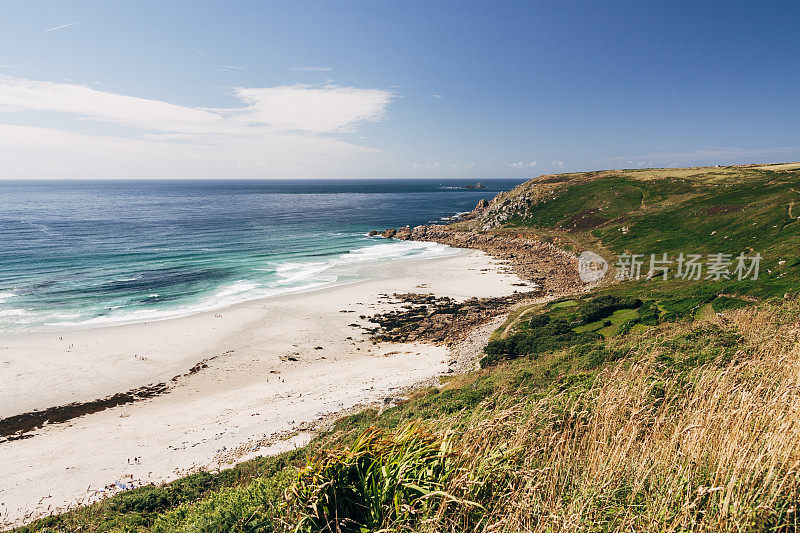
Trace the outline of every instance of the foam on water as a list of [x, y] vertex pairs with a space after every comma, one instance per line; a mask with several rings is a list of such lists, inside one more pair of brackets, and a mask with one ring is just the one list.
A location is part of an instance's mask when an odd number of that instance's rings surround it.
[[[405, 241], [370, 244], [358, 249], [336, 255], [325, 261], [303, 261], [275, 264], [274, 268], [266, 268], [264, 272], [275, 272], [277, 279], [257, 281], [249, 280], [238, 280], [231, 284], [220, 287], [211, 294], [191, 303], [161, 308], [130, 309], [126, 306], [117, 306], [100, 316], [75, 321], [81, 314], [51, 314], [44, 317], [28, 314], [32, 321], [41, 320], [47, 328], [83, 328], [176, 318], [220, 309], [246, 301], [308, 291], [366, 279], [360, 272], [364, 266], [400, 260], [445, 257], [460, 253], [455, 249], [435, 243]], [[158, 297], [154, 292], [147, 297]], [[53, 320], [61, 317], [65, 320]]]
[[32, 316], [32, 314], [24, 309], [17, 309], [11, 308], [13, 309], [8, 309], [0, 310], [0, 317], [19, 317]]
[[219, 309], [238, 302], [351, 283], [381, 274], [380, 264], [452, 254], [458, 251], [433, 243], [385, 240], [366, 236], [370, 230], [429, 223], [472, 209], [480, 199], [490, 198], [520, 182], [489, 182], [486, 190], [462, 190], [466, 182], [435, 180], [252, 181], [242, 182], [228, 180], [215, 182], [170, 181], [0, 182], [0, 223], [5, 228], [0, 239], [0, 333], [78, 328], [163, 319]]

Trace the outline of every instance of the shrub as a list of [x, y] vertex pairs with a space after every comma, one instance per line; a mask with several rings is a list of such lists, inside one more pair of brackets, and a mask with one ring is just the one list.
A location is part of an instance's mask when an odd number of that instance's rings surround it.
[[283, 491], [297, 470], [287, 468], [268, 478], [258, 478], [249, 484], [216, 492], [196, 503], [187, 503], [168, 513], [162, 515], [155, 522], [151, 531], [158, 533], [191, 532], [220, 532], [225, 531], [270, 533], [279, 529], [280, 525], [278, 520]]
[[489, 343], [484, 349], [485, 356], [480, 360], [481, 367], [486, 367], [504, 360], [513, 359], [520, 356], [527, 355], [533, 356], [542, 352], [554, 350], [568, 346], [589, 343], [601, 337], [595, 332], [586, 332], [576, 333], [572, 328], [572, 324], [561, 318], [557, 318], [545, 321], [538, 319], [539, 326], [510, 336], [504, 339], [497, 339]]
[[616, 310], [623, 309], [632, 309], [639, 308], [642, 304], [641, 299], [628, 299], [610, 295], [603, 295], [591, 299], [582, 305], [579, 315], [580, 324], [586, 324], [606, 318], [612, 315]]
[[206, 472], [199, 472], [164, 486], [146, 486], [123, 493], [109, 502], [109, 510], [113, 512], [122, 513], [136, 512], [141, 513], [157, 513], [170, 508], [184, 501], [197, 499], [213, 486], [214, 476]]
[[373, 428], [363, 432], [350, 447], [336, 451], [326, 451], [310, 461], [300, 473], [296, 482], [287, 492], [291, 519], [296, 523], [296, 531], [312, 533], [327, 532], [354, 532], [375, 531], [385, 528], [411, 527], [438, 510], [444, 502], [458, 499], [442, 491], [445, 482], [452, 474], [457, 463], [450, 437], [438, 437], [425, 431], [417, 424], [412, 423], [401, 428], [394, 434], [388, 434]]
[[550, 319], [549, 315], [545, 314], [539, 314], [530, 319], [528, 323], [528, 327], [532, 329], [541, 327], [549, 323]]

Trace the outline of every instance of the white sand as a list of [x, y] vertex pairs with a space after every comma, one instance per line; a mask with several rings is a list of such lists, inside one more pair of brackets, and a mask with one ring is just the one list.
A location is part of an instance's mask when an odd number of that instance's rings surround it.
[[[413, 344], [372, 344], [362, 330], [348, 325], [366, 322], [358, 318], [389, 308], [378, 296], [398, 292], [428, 292], [460, 299], [511, 294], [520, 279], [497, 268], [497, 262], [480, 252], [460, 250], [455, 256], [437, 259], [397, 261], [389, 265], [368, 267], [371, 280], [312, 292], [242, 303], [219, 311], [163, 321], [58, 333], [22, 335], [0, 338], [0, 417], [77, 401], [88, 401], [183, 374], [199, 361], [213, 357], [207, 368], [179, 380], [170, 393], [40, 429], [31, 438], [0, 444], [0, 523], [25, 521], [55, 509], [95, 499], [119, 490], [118, 486], [168, 480], [195, 469], [212, 468], [305, 443], [306, 435], [270, 446], [272, 436], [358, 404], [377, 401], [392, 394], [393, 390], [445, 372], [452, 361], [446, 348]], [[103, 489], [117, 483], [117, 489]]]

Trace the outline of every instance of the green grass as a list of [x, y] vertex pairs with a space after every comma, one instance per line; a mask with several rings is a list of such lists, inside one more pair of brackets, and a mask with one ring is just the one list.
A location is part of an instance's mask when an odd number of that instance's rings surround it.
[[577, 326], [572, 329], [578, 333], [589, 332], [593, 332], [597, 331], [601, 329], [605, 326], [605, 320], [598, 320], [598, 321], [583, 325]]
[[603, 324], [606, 326], [599, 330], [600, 334], [607, 338], [612, 337], [617, 333], [622, 325], [628, 322], [636, 319], [640, 317], [638, 310], [634, 309], [622, 309], [615, 312]]
[[[449, 531], [481, 530], [490, 516], [504, 510], [503, 495], [514, 489], [513, 473], [525, 461], [535, 462], [524, 471], [546, 471], [552, 459], [537, 446], [519, 449], [501, 444], [503, 439], [517, 430], [510, 426], [477, 453], [456, 437], [481, 426], [487, 419], [500, 416], [519, 400], [531, 411], [527, 432], [559, 434], [571, 427], [576, 412], [591, 412], [598, 384], [609, 378], [608, 369], [626, 369], [640, 363], [644, 352], [657, 354], [648, 368], [646, 402], [654, 408], [677, 401], [695, 386], [699, 369], [724, 368], [734, 362], [737, 349], [748, 342], [731, 325], [702, 323], [646, 325], [638, 323], [644, 330], [619, 331], [611, 337], [594, 336], [590, 343], [578, 336], [560, 346], [542, 350], [534, 357], [518, 357], [450, 380], [446, 385], [420, 390], [404, 402], [379, 414], [370, 409], [339, 419], [329, 431], [318, 436], [307, 449], [273, 458], [252, 460], [219, 474], [201, 473], [162, 486], [137, 489], [94, 505], [34, 523], [21, 531], [209, 531], [303, 531], [423, 531], [427, 519], [456, 524]], [[558, 496], [567, 507], [571, 498], [590, 499], [591, 522], [599, 530], [613, 530], [623, 522], [633, 500], [643, 514], [654, 498], [682, 498], [681, 493], [655, 495], [622, 483], [612, 490], [591, 497], [578, 481], [566, 484]], [[620, 325], [646, 318], [653, 306], [646, 302], [636, 308], [615, 309], [606, 319]], [[589, 296], [566, 308], [557, 304], [544, 310], [559, 313], [569, 308], [575, 321], [599, 307]], [[525, 330], [534, 331], [550, 322], [532, 317]], [[692, 477], [693, 491], [708, 481]], [[782, 524], [789, 517], [769, 519]], [[664, 327], [669, 334], [655, 334]]]
[[443, 438], [424, 430], [418, 423], [411, 423], [391, 433], [375, 429], [369, 429], [361, 433], [350, 446], [336, 451], [326, 451], [309, 460], [288, 493], [291, 505], [287, 513], [297, 525], [294, 531], [309, 533], [324, 531], [354, 533], [399, 527], [408, 528], [419, 524], [420, 520], [442, 510], [448, 502], [463, 499], [444, 491], [446, 481], [456, 474], [459, 462], [447, 435]]
[[284, 492], [294, 481], [297, 470], [292, 467], [287, 467], [271, 474], [263, 475], [246, 484], [210, 492], [198, 501], [189, 501], [173, 507], [159, 515], [152, 525], [152, 531], [160, 533], [209, 531], [273, 532], [281, 529], [280, 518]]
[[712, 305], [715, 312], [722, 312], [728, 310], [742, 308], [753, 304], [754, 302], [733, 297], [721, 296], [712, 301]]
[[283, 473], [294, 467], [299, 466], [303, 457], [303, 452], [292, 451], [278, 456], [254, 459], [237, 465], [230, 469], [215, 473], [201, 472], [184, 477], [167, 484], [146, 486], [125, 492], [103, 501], [62, 514], [51, 516], [15, 530], [20, 533], [39, 531], [53, 532], [66, 531], [116, 531], [120, 532], [151, 531], [160, 526], [167, 517], [174, 523], [178, 518], [170, 513], [179, 509], [191, 520], [192, 509], [201, 502], [211, 499], [215, 501], [224, 493], [228, 494], [248, 485], [257, 479], [283, 479]]
[[[800, 281], [800, 264], [795, 253], [800, 247], [800, 208], [788, 208], [800, 199], [800, 171], [777, 171], [740, 167], [717, 172], [712, 169], [697, 169], [694, 175], [687, 176], [678, 169], [665, 169], [653, 172], [613, 171], [589, 181], [585, 178], [592, 173], [572, 175], [552, 197], [511, 213], [508, 226], [560, 233], [562, 240], [591, 245], [610, 259], [624, 252], [644, 254], [649, 262], [649, 254], [667, 253], [674, 261], [679, 253], [715, 254], [759, 253], [763, 256], [759, 280], [727, 281], [717, 284], [717, 291], [773, 298], [794, 289]], [[714, 285], [706, 282], [683, 282], [671, 279], [668, 286], [683, 285], [691, 287]], [[521, 186], [521, 191], [536, 189], [536, 183]], [[640, 288], [643, 294], [660, 288], [649, 286]]]
[[[17, 531], [163, 532], [172, 531], [416, 531], [480, 531], [529, 509], [526, 525], [546, 532], [567, 529], [602, 531], [655, 529], [673, 519], [676, 530], [715, 529], [703, 524], [726, 524], [731, 531], [791, 530], [799, 500], [793, 479], [780, 464], [760, 471], [757, 462], [770, 453], [780, 430], [763, 430], [771, 444], [753, 440], [755, 458], [740, 468], [755, 468], [748, 479], [729, 477], [712, 456], [727, 448], [714, 446], [683, 464], [682, 433], [668, 439], [646, 464], [635, 462], [667, 429], [659, 425], [679, 418], [695, 404], [685, 400], [764, 346], [716, 315], [756, 305], [770, 317], [785, 295], [800, 289], [800, 259], [793, 258], [800, 246], [800, 207], [788, 208], [800, 195], [800, 172], [727, 166], [719, 169], [678, 169], [605, 172], [554, 176], [555, 189], [511, 215], [508, 226], [557, 236], [576, 250], [587, 243], [608, 257], [626, 251], [638, 253], [716, 253], [760, 252], [764, 256], [760, 280], [702, 282], [643, 280], [613, 284], [588, 294], [518, 309], [492, 337], [479, 370], [450, 378], [441, 386], [417, 390], [410, 398], [380, 413], [370, 408], [338, 420], [303, 450], [249, 461], [223, 472], [194, 474], [167, 484], [136, 489], [95, 504], [35, 522]], [[756, 363], [733, 373], [734, 385], [716, 398], [721, 403], [771, 373]], [[622, 442], [643, 448], [614, 463], [604, 463]], [[758, 484], [777, 472], [787, 476], [773, 493]], [[797, 320], [796, 310], [764, 323], [773, 328]], [[766, 382], [745, 398], [767, 397], [776, 383]], [[600, 415], [607, 398], [622, 402]], [[727, 487], [725, 501], [707, 487]], [[594, 456], [580, 455], [592, 446], [605, 451]], [[705, 434], [723, 441], [731, 431]], [[599, 463], [597, 480], [589, 472], [593, 460]], [[625, 439], [615, 437], [631, 427], [635, 430]], [[588, 429], [595, 414], [603, 423]], [[529, 182], [521, 192], [540, 186]]]

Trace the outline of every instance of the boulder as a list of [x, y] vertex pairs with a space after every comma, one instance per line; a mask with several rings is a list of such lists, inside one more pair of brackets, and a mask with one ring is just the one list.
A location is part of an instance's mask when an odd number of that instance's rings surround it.
[[411, 227], [407, 225], [407, 226], [404, 227], [399, 229], [396, 234], [395, 237], [399, 239], [406, 240], [410, 239], [411, 237], [412, 232]]
[[410, 239], [417, 240], [422, 240], [427, 233], [427, 225], [421, 225], [419, 226], [415, 226], [411, 232]]
[[486, 199], [481, 199], [478, 203], [473, 211], [478, 213], [482, 212], [488, 208], [490, 204]]

